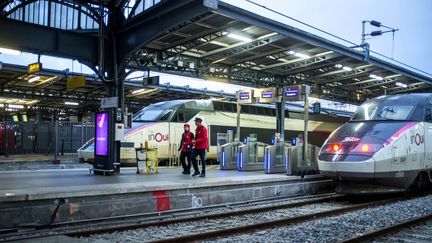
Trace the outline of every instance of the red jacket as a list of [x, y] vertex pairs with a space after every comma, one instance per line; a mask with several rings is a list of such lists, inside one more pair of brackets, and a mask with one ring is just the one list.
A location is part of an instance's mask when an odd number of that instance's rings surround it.
[[200, 126], [196, 128], [195, 133], [195, 140], [196, 140], [194, 149], [208, 149], [208, 134], [207, 130], [204, 126]]
[[181, 145], [179, 146], [181, 146], [179, 150], [181, 150], [183, 152], [188, 152], [190, 148], [191, 150], [192, 148], [192, 141], [194, 138], [194, 134], [189, 131], [182, 133]]

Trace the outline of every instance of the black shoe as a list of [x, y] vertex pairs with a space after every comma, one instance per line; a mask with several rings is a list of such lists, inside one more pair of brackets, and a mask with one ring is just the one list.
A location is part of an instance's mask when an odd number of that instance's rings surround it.
[[184, 171], [181, 173], [184, 175], [186, 175], [186, 172]]
[[191, 175], [194, 176], [200, 175], [200, 172], [196, 171]]
[[205, 173], [202, 173], [198, 176], [201, 177], [205, 177]]
[[183, 174], [188, 175], [190, 175], [190, 171], [185, 171], [187, 172], [183, 172]]

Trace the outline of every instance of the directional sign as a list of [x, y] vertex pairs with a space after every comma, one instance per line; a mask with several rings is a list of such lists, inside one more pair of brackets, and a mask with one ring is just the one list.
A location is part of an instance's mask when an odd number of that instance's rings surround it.
[[257, 91], [259, 92], [258, 101], [261, 103], [271, 103], [275, 101], [276, 95], [276, 89], [274, 88], [264, 88]]
[[33, 63], [28, 65], [28, 72], [29, 74], [37, 72], [41, 70], [42, 68], [42, 63], [36, 62], [38, 63]]
[[101, 108], [114, 108], [118, 107], [118, 97], [109, 97], [107, 98], [102, 98], [101, 101]]
[[68, 77], [67, 80], [67, 89], [74, 89], [80, 87], [82, 87], [86, 85], [86, 80], [85, 76], [75, 76], [71, 77]]
[[242, 104], [250, 104], [252, 103], [253, 91], [254, 90], [241, 90], [237, 92], [237, 101]]

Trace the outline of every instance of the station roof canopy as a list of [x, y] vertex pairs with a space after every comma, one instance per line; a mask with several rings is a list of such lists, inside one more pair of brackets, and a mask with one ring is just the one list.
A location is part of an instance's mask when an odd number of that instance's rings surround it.
[[[247, 11], [220, 1], [217, 6], [198, 16], [180, 21], [168, 31], [156, 36], [137, 52], [131, 64], [140, 67], [147, 66], [175, 72], [187, 72], [196, 73], [208, 79], [225, 80], [234, 83], [255, 86], [272, 86], [282, 84], [307, 84], [312, 86], [313, 93], [321, 97], [354, 102], [386, 94], [394, 94], [408, 92], [426, 92], [431, 91], [432, 78], [428, 75], [372, 56], [366, 57], [363, 50], [345, 46]], [[158, 57], [156, 62], [146, 62], [152, 54]]]
[[[380, 59], [372, 54], [369, 57], [363, 49], [343, 45], [279, 22], [264, 17], [221, 1], [209, 0], [171, 0], [153, 1], [151, 6], [146, 7], [147, 1], [141, 0], [131, 1], [119, 0], [115, 3], [121, 8], [124, 18], [120, 25], [118, 44], [118, 55], [124, 58], [125, 68], [137, 70], [150, 70], [192, 76], [254, 87], [264, 87], [297, 84], [307, 84], [311, 86], [313, 95], [338, 101], [359, 103], [367, 99], [382, 95], [412, 92], [431, 92], [432, 79], [430, 75], [389, 60]], [[44, 53], [77, 59], [85, 63], [94, 63], [98, 52], [92, 46], [97, 40], [98, 27], [94, 24], [84, 26], [75, 26], [75, 21], [70, 25], [63, 25], [61, 16], [54, 17], [49, 21], [60, 21], [60, 24], [48, 24], [25, 18], [25, 14], [18, 15], [19, 4], [9, 7], [12, 2], [19, 2], [22, 6], [26, 1], [4, 1], [11, 3], [0, 5], [3, 9], [0, 24], [10, 28], [0, 30], [0, 35], [5, 36], [0, 42], [0, 46], [12, 47], [36, 53]], [[103, 90], [102, 82], [90, 76], [86, 87], [67, 91], [65, 77], [56, 79], [54, 74], [48, 71], [38, 82], [29, 84], [27, 79], [32, 78], [24, 72], [5, 73], [3, 69], [0, 73], [1, 85], [30, 91], [34, 93], [41, 88], [60, 94], [94, 99], [102, 98]], [[15, 45], [7, 38], [18, 39], [18, 35], [11, 32], [19, 26], [33, 29], [34, 24], [42, 25], [33, 37], [32, 44], [24, 40], [17, 40]], [[171, 97], [197, 98], [198, 94], [179, 93], [176, 97], [174, 92], [160, 91], [159, 101]], [[90, 43], [77, 48], [72, 48], [67, 40], [65, 46], [55, 40], [64, 40], [68, 38], [75, 43]], [[66, 8], [76, 6], [83, 6], [83, 1], [54, 1], [67, 4]], [[36, 43], [57, 43], [56, 48], [48, 46], [40, 51]], [[136, 83], [130, 86], [126, 82], [128, 91], [136, 87]], [[54, 106], [56, 101], [47, 96]], [[86, 17], [90, 16], [94, 12], [88, 11]], [[53, 34], [49, 30], [60, 29]], [[90, 9], [95, 3], [88, 3]], [[136, 101], [133, 95], [128, 98]], [[73, 15], [72, 19], [82, 17]]]

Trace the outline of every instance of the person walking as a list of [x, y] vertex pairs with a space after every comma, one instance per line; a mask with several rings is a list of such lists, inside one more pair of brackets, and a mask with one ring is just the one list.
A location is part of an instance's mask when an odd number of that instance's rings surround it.
[[[205, 162], [206, 151], [208, 148], [208, 135], [207, 130], [202, 124], [202, 119], [197, 117], [194, 121], [195, 121], [196, 128], [195, 133], [195, 138], [191, 141], [194, 145], [193, 156], [192, 161], [195, 173], [191, 176], [195, 176], [199, 175], [199, 177], [205, 177], [205, 173], [206, 161]], [[200, 174], [198, 166], [197, 156], [199, 156], [202, 163], [202, 167], [201, 174]]]
[[[180, 161], [182, 165], [183, 169], [182, 175], [183, 174], [188, 175], [190, 174], [191, 162], [193, 151], [193, 145], [192, 140], [194, 139], [194, 135], [190, 130], [190, 125], [188, 124], [184, 124], [184, 133], [183, 133], [178, 151], [182, 151], [180, 153]], [[187, 159], [187, 164], [185, 160], [185, 159]]]

